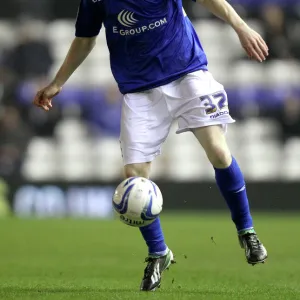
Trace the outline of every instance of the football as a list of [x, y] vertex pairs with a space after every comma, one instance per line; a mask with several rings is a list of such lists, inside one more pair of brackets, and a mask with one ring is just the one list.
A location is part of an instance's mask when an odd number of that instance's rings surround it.
[[138, 227], [142, 227], [152, 223], [157, 217], [161, 213], [163, 204], [163, 200], [161, 192], [157, 185], [152, 181], [148, 179], [141, 177], [132, 177], [126, 179], [118, 185], [113, 196], [113, 206], [120, 220], [124, 223], [130, 226]]

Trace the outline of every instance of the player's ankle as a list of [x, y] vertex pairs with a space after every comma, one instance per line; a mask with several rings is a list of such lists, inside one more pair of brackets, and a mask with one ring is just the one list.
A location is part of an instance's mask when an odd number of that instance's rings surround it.
[[240, 230], [238, 232], [239, 235], [251, 234], [255, 234], [256, 232], [254, 228], [255, 227], [250, 227], [252, 228], [248, 228]]
[[153, 252], [154, 251], [150, 252], [149, 250], [149, 257], [159, 257], [167, 255], [169, 251], [169, 249], [166, 245], [166, 249], [161, 251], [157, 251]]

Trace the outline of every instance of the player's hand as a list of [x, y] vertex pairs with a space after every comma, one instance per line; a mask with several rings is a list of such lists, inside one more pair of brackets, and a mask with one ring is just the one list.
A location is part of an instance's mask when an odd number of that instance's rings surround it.
[[262, 62], [267, 59], [268, 53], [268, 47], [262, 37], [255, 31], [248, 26], [247, 25], [243, 25], [242, 27], [236, 30], [242, 46], [245, 50], [249, 58], [252, 59]]
[[52, 99], [59, 94], [62, 88], [53, 83], [51, 84], [39, 91], [37, 93], [35, 97], [33, 102], [36, 106], [40, 107], [46, 111], [49, 111], [52, 106]]

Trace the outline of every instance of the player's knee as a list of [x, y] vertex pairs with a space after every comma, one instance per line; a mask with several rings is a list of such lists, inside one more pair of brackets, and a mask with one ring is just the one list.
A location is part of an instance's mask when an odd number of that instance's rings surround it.
[[207, 153], [207, 155], [212, 165], [216, 168], [225, 168], [229, 167], [232, 161], [232, 156], [228, 148], [224, 148], [216, 146], [213, 146]]
[[124, 169], [126, 178], [138, 176], [138, 177], [142, 177], [149, 178], [150, 168], [150, 163], [141, 163], [139, 164], [132, 164], [126, 165]]

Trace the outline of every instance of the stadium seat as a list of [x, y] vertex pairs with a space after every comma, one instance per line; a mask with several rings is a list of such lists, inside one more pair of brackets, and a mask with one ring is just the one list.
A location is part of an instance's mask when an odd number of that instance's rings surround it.
[[115, 138], [104, 137], [101, 137], [93, 142], [93, 153], [91, 153], [91, 157], [93, 162], [93, 175], [98, 179], [104, 181], [119, 180], [122, 176], [123, 168], [123, 164], [122, 160], [119, 140]]
[[1, 40], [0, 47], [0, 52], [2, 48], [3, 49], [4, 49], [13, 45], [14, 44], [16, 39], [16, 35], [13, 24], [12, 24], [9, 22], [4, 21], [0, 21], [0, 42]]
[[258, 140], [262, 141], [269, 140], [273, 140], [278, 138], [279, 130], [278, 124], [274, 120], [262, 118], [250, 118], [245, 121], [240, 123], [242, 134], [243, 139], [247, 141], [253, 142], [253, 140]]
[[266, 65], [266, 75], [267, 83], [274, 86], [284, 86], [297, 85], [299, 84], [300, 72], [300, 66], [299, 62], [295, 61], [289, 61], [280, 60], [276, 61], [273, 61]]
[[182, 161], [174, 161], [168, 165], [167, 170], [167, 178], [173, 181], [192, 181], [197, 182], [204, 179], [205, 180], [211, 179], [214, 177], [213, 168], [212, 169], [210, 165], [208, 168], [196, 162], [188, 161], [190, 162]]
[[208, 68], [209, 72], [213, 75], [214, 79], [226, 87], [228, 85], [232, 83], [230, 76], [228, 76], [228, 65], [223, 63], [218, 60], [214, 59], [209, 61]]
[[226, 48], [226, 55], [227, 55], [229, 59], [228, 63], [230, 63], [236, 59], [238, 59], [242, 57], [246, 57], [244, 50], [241, 45], [238, 37], [235, 31], [229, 26], [223, 26], [223, 32], [224, 36], [226, 39], [226, 43], [223, 44], [224, 48]]
[[227, 129], [225, 134], [226, 138], [226, 139], [231, 150], [234, 154], [238, 150], [241, 144], [242, 134], [243, 134], [241, 130], [239, 129], [241, 128], [240, 123], [234, 123], [227, 125]]
[[294, 156], [299, 157], [299, 161], [300, 160], [300, 156], [298, 155], [300, 150], [300, 138], [298, 137], [293, 137], [295, 138], [290, 138], [286, 143], [284, 149], [284, 155], [288, 157], [290, 156]]
[[170, 159], [170, 161], [177, 161], [182, 160], [189, 161], [189, 160], [193, 161], [200, 158], [201, 152], [202, 151], [200, 147], [199, 148], [199, 144], [193, 134], [189, 132], [183, 133], [178, 135], [173, 132], [177, 129], [175, 125], [171, 130], [169, 137], [166, 142], [164, 147], [164, 151], [168, 151], [168, 159]]
[[86, 86], [88, 82], [87, 82], [86, 78], [87, 74], [87, 70], [83, 67], [85, 66], [83, 64], [81, 67], [77, 69], [68, 81], [68, 84], [71, 85], [78, 87], [79, 86]]
[[92, 145], [89, 139], [76, 139], [72, 140], [61, 140], [57, 145], [61, 161], [62, 160], [83, 160], [87, 161], [91, 159], [90, 156], [91, 158], [90, 152], [92, 148]]
[[90, 162], [88, 162], [80, 160], [73, 160], [75, 161], [67, 160], [63, 160], [60, 165], [58, 178], [64, 181], [71, 181], [69, 182], [76, 181], [86, 181], [93, 180], [93, 164]]
[[257, 181], [263, 181], [278, 180], [279, 177], [280, 167], [274, 160], [268, 159], [263, 158], [259, 160], [257, 159], [248, 162], [247, 166], [245, 166], [243, 170], [245, 175], [246, 180]]
[[22, 173], [25, 178], [29, 180], [39, 180], [41, 181], [54, 179], [57, 175], [58, 172], [57, 167], [58, 160], [57, 151], [56, 145], [54, 140], [45, 138], [40, 138], [34, 137], [30, 142], [27, 149], [24, 161], [22, 168]]
[[105, 44], [105, 46], [107, 45], [106, 42], [106, 35], [105, 30], [101, 30], [97, 38], [97, 43], [98, 45]]
[[87, 130], [86, 125], [77, 119], [73, 118], [65, 118], [64, 120], [60, 121], [57, 125], [55, 129], [55, 135], [59, 140], [69, 142], [81, 140], [87, 137]]
[[282, 148], [280, 143], [276, 140], [272, 141], [273, 140], [254, 141], [250, 139], [247, 141], [249, 142], [245, 141], [243, 142], [243, 146], [239, 149], [242, 150], [244, 155], [249, 158], [250, 163], [251, 162], [256, 159], [263, 159], [267, 160], [278, 161], [281, 157]]
[[102, 66], [106, 66], [110, 68], [110, 60], [106, 49], [94, 49], [94, 50], [89, 56], [86, 60], [83, 65], [85, 65], [87, 68], [96, 66], [100, 66], [100, 69]]
[[28, 180], [31, 181], [43, 181], [56, 180], [59, 173], [59, 171], [56, 163], [51, 161], [30, 157], [25, 160], [22, 166], [21, 172], [23, 177]]
[[59, 160], [59, 172], [61, 179], [69, 181], [83, 180], [82, 181], [93, 179], [93, 162], [92, 158], [90, 154], [92, 148], [89, 140], [84, 139], [76, 140], [63, 140], [59, 142], [58, 146], [60, 159]]
[[58, 44], [62, 42], [65, 43], [71, 43], [75, 36], [75, 30], [74, 21], [64, 20], [55, 20], [57, 21], [50, 22], [47, 27], [47, 35], [50, 42], [54, 44]]
[[86, 61], [91, 64], [94, 63], [98, 63], [98, 65], [101, 60], [103, 60], [107, 62], [105, 63], [109, 65], [109, 53], [108, 48], [106, 42], [101, 39], [99, 40], [98, 40], [96, 45], [92, 52], [90, 54]]
[[29, 156], [40, 157], [48, 159], [54, 159], [56, 154], [56, 145], [54, 140], [50, 138], [45, 138], [33, 137], [30, 142], [27, 148], [26, 155]]
[[201, 161], [201, 154], [203, 154], [203, 152], [200, 147], [200, 145], [195, 146], [194, 144], [185, 144], [179, 145], [173, 144], [173, 146], [169, 148], [168, 149], [168, 154], [170, 161], [175, 161], [173, 160], [180, 161], [186, 161], [186, 162], [190, 161], [194, 162], [197, 161]]
[[260, 20], [256, 19], [249, 19], [248, 18], [247, 23], [250, 27], [256, 31], [263, 37], [265, 36], [265, 33], [264, 26], [261, 22]]
[[[74, 86], [77, 88], [83, 86], [85, 86], [87, 83], [86, 77], [87, 73], [85, 68], [85, 64], [84, 64], [74, 72], [68, 81], [66, 85], [66, 86], [70, 87]], [[54, 77], [59, 69], [63, 61], [63, 58], [59, 59], [57, 59], [51, 68], [50, 73], [50, 77]]]
[[163, 152], [166, 157], [166, 171], [167, 176], [173, 180], [179, 181], [181, 180], [186, 181], [190, 180], [193, 181], [197, 181], [203, 179], [212, 178], [213, 174], [210, 172], [212, 169], [205, 155], [198, 142], [195, 138], [192, 133], [183, 133], [179, 135], [176, 135], [175, 132], [177, 128], [177, 124], [174, 124], [171, 129], [170, 135], [166, 142], [165, 146], [163, 148]]
[[281, 179], [287, 181], [299, 181], [300, 179], [300, 167], [299, 169], [300, 162], [299, 157], [291, 156], [289, 157], [285, 157], [284, 164], [282, 165], [281, 174]]
[[[208, 63], [211, 64], [216, 63], [222, 61], [221, 64], [222, 66], [227, 65], [227, 62], [225, 65], [224, 62], [223, 64], [224, 60], [228, 61], [229, 55], [227, 48], [228, 47], [223, 47], [225, 46], [221, 43], [222, 42], [217, 40], [212, 42], [213, 41], [202, 40], [204, 41], [201, 40], [202, 45], [204, 48], [206, 55], [208, 59]], [[220, 53], [222, 53], [222, 56], [220, 56]]]
[[66, 56], [69, 50], [70, 46], [70, 42], [68, 41], [64, 41], [62, 42], [58, 42], [51, 44], [52, 52], [56, 61], [61, 64]]
[[199, 36], [204, 45], [209, 43], [210, 42], [214, 43], [215, 42], [220, 42], [221, 44], [221, 41], [225, 40], [225, 38], [222, 31], [223, 25], [219, 22], [215, 20], [209, 20], [208, 19], [204, 20], [198, 21], [194, 23], [195, 30]]
[[[156, 157], [155, 161], [152, 163], [151, 168], [151, 179], [155, 180], [163, 178], [164, 179], [166, 175], [166, 171], [168, 164], [168, 160], [166, 155], [161, 155], [157, 157]], [[166, 154], [166, 151], [161, 152]]]
[[236, 123], [229, 124], [227, 125], [226, 134], [226, 138], [231, 140], [232, 139], [238, 139], [240, 135], [240, 122], [236, 122]]
[[85, 78], [90, 85], [99, 85], [97, 86], [103, 85], [105, 86], [106, 84], [115, 82], [109, 65], [109, 61], [108, 60], [105, 64], [100, 62], [100, 64], [90, 65], [88, 69], [87, 67]]
[[253, 140], [249, 138], [248, 142], [245, 140], [240, 148], [240, 157], [242, 157], [243, 165], [242, 165], [245, 175], [248, 179], [255, 180], [272, 180], [280, 178], [280, 173], [281, 166], [277, 162], [281, 160], [282, 151], [281, 146], [279, 142], [275, 140]]
[[282, 159], [284, 162], [282, 165], [282, 177], [280, 177], [284, 180], [291, 181], [299, 180], [300, 178], [300, 158], [299, 154], [300, 150], [300, 138], [290, 138], [286, 143], [284, 147], [284, 149]]
[[264, 82], [265, 78], [265, 73], [264, 68], [265, 67], [260, 64], [254, 64], [253, 62], [245, 61], [241, 61], [237, 62], [231, 67], [232, 69], [230, 73], [231, 74], [232, 82], [237, 86], [247, 86], [251, 85], [260, 84]]

